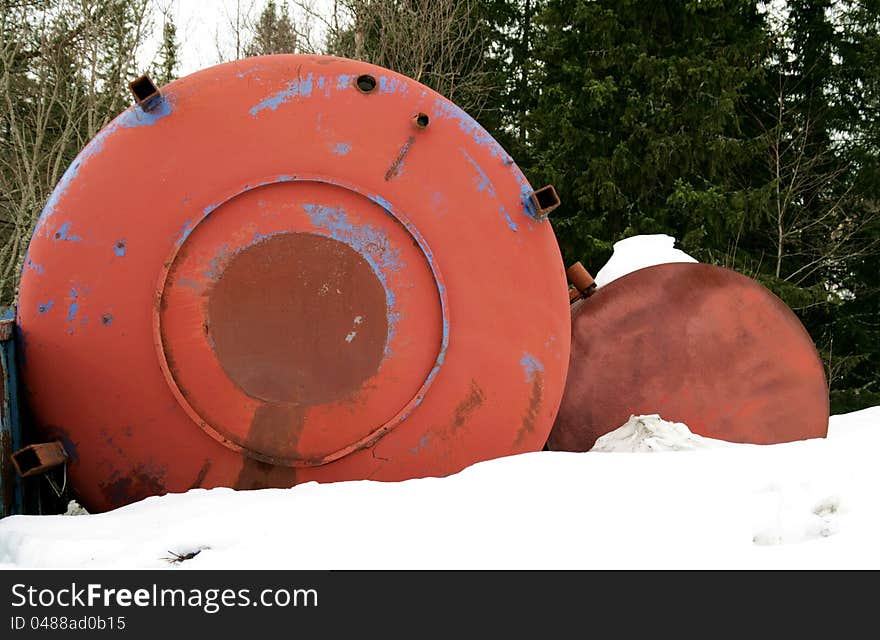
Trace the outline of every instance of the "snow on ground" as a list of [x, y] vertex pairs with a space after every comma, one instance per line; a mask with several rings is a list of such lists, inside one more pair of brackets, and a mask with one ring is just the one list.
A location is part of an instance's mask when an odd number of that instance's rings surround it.
[[633, 236], [616, 242], [613, 246], [613, 253], [610, 259], [598, 272], [595, 277], [596, 287], [601, 287], [635, 270], [666, 263], [698, 262], [681, 250], [674, 248], [675, 238], [662, 234]]
[[[151, 498], [104, 514], [72, 516], [16, 516], [0, 521], [0, 567], [213, 568], [381, 569], [644, 568], [880, 568], [880, 467], [875, 463], [880, 444], [880, 406], [854, 413], [832, 417], [829, 438], [767, 446], [722, 443], [685, 450], [695, 443], [712, 444], [677, 425], [649, 416], [627, 424], [616, 437], [604, 439], [604, 452], [571, 453], [542, 451], [483, 462], [452, 476], [391, 483], [362, 481], [327, 484], [308, 483], [286, 490], [235, 491], [228, 489], [202, 490]], [[183, 556], [201, 550], [184, 562], [171, 562], [175, 554]], [[648, 440], [663, 444], [645, 452]]]
[[[455, 569], [574, 568], [611, 569], [880, 568], [880, 464], [880, 406], [831, 418], [827, 438], [768, 446], [734, 444], [695, 436], [685, 425], [663, 421], [660, 416], [635, 416], [624, 426], [600, 439], [590, 453], [538, 452], [483, 462], [446, 478], [427, 478], [395, 483], [364, 481], [238, 492], [230, 489], [196, 490], [152, 498], [100, 515], [14, 516], [0, 521], [0, 568], [42, 567], [137, 568]], [[617, 242], [611, 260], [595, 277], [600, 286], [636, 269], [666, 262], [693, 262], [668, 236], [640, 236]]]

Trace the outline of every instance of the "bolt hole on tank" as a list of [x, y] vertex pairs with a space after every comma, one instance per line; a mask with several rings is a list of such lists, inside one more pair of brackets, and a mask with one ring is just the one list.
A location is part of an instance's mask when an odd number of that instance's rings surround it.
[[[565, 205], [566, 193], [548, 184], [535, 189], [502, 145], [465, 111], [424, 84], [388, 69], [346, 58], [287, 54], [246, 58], [213, 66], [160, 86], [145, 74], [128, 85], [134, 102], [88, 141], [55, 188], [31, 236], [21, 277], [15, 318], [4, 320], [4, 391], [15, 412], [4, 412], [4, 513], [24, 510], [23, 486], [44, 479], [59, 499], [73, 496], [92, 513], [110, 510], [152, 496], [218, 486], [246, 490], [352, 480], [393, 481], [454, 474], [477, 462], [540, 450], [584, 452], [634, 414], [658, 413], [702, 435], [735, 442], [767, 444], [824, 436], [828, 418], [827, 382], [816, 348], [795, 314], [759, 283], [730, 269], [697, 263], [647, 265], [601, 288], [580, 261], [566, 268], [551, 215]], [[52, 500], [43, 500], [29, 509], [51, 513]]]

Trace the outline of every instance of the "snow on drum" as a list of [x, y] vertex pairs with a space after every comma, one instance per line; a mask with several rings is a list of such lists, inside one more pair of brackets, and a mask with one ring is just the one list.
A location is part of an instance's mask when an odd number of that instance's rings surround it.
[[22, 337], [25, 396], [38, 438], [62, 441], [69, 457], [69, 478], [83, 504], [93, 512], [118, 507], [150, 495], [222, 486], [245, 489], [353, 479], [397, 480], [454, 473], [477, 461], [542, 449], [558, 409], [569, 359], [570, 325], [565, 271], [547, 213], [559, 203], [552, 186], [534, 191], [509, 155], [472, 118], [446, 99], [411, 79], [369, 64], [333, 57], [281, 55], [248, 59], [211, 67], [157, 89], [146, 76], [131, 85], [138, 102], [103, 129], [81, 152], [52, 193], [34, 232], [22, 277], [17, 319]]

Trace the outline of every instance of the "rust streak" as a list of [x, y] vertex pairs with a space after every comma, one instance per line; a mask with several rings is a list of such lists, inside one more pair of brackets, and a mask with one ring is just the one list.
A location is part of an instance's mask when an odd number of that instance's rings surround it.
[[450, 434], [454, 433], [464, 425], [471, 413], [481, 406], [485, 397], [483, 392], [474, 379], [471, 383], [470, 392], [455, 408], [453, 421], [449, 430]]
[[[256, 409], [247, 437], [248, 449], [252, 451], [283, 450], [290, 452], [296, 451], [298, 439], [304, 424], [304, 410], [293, 405], [279, 404], [265, 404]], [[296, 484], [296, 468], [276, 465], [245, 456], [242, 467], [235, 485], [235, 489], [288, 488]]]
[[415, 141], [415, 136], [410, 136], [402, 146], [396, 158], [389, 167], [385, 175], [384, 180], [389, 181], [397, 175], [398, 175], [400, 168], [406, 155]]
[[520, 428], [517, 433], [517, 437], [514, 443], [514, 447], [519, 447], [528, 434], [530, 434], [534, 431], [543, 394], [543, 373], [536, 371], [532, 381], [532, 389], [527, 410]]
[[211, 460], [206, 460], [204, 464], [200, 470], [197, 477], [195, 481], [190, 488], [193, 489], [201, 487], [202, 484], [212, 464]]

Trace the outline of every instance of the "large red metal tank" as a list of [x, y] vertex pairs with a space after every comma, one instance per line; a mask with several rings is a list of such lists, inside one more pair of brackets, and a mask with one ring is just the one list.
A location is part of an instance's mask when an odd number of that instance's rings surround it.
[[776, 296], [752, 279], [728, 269], [705, 264], [663, 264], [638, 270], [614, 281], [572, 304], [571, 362], [562, 403], [546, 448], [553, 450], [588, 451], [601, 436], [623, 425], [631, 415], [658, 413], [666, 420], [682, 422], [699, 435], [740, 443], [769, 444], [826, 436], [830, 403], [823, 366], [813, 342], [794, 313]]
[[539, 191], [537, 196], [511, 158], [481, 126], [448, 100], [411, 79], [368, 64], [331, 57], [285, 55], [253, 58], [212, 67], [171, 83], [109, 124], [82, 151], [55, 189], [36, 227], [21, 280], [18, 319], [24, 342], [24, 379], [37, 433], [42, 439], [61, 438], [71, 454], [70, 479], [86, 507], [104, 511], [150, 495], [202, 487], [285, 487], [306, 481], [391, 480], [450, 474], [481, 460], [542, 448], [561, 399], [568, 362], [569, 328], [567, 287], [559, 250], [543, 209], [553, 206], [555, 191]]

